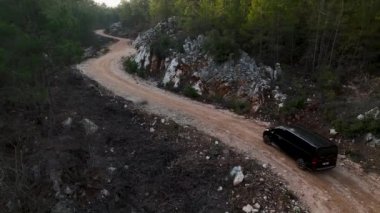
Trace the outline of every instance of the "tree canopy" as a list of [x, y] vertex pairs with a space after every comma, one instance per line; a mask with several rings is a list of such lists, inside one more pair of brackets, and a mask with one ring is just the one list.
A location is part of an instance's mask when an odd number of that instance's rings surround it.
[[[371, 72], [378, 72], [380, 63], [380, 1], [373, 0], [367, 1], [343, 0], [247, 0], [133, 0], [123, 3], [120, 8], [120, 12], [129, 7], [130, 12], [121, 16], [123, 22], [141, 23], [141, 21], [153, 24], [172, 16], [178, 16], [181, 21], [182, 27], [189, 35], [202, 34], [211, 34], [219, 37], [223, 40], [230, 40], [244, 50], [261, 61], [272, 64], [277, 62], [281, 62], [290, 65], [302, 65], [310, 74], [314, 72], [329, 69], [345, 69], [349, 66], [351, 70], [363, 70]], [[224, 51], [233, 52], [232, 48], [236, 48], [236, 45], [225, 45]]]
[[16, 1], [8, 0], [0, 0], [0, 93], [2, 101], [23, 102], [21, 103], [40, 101], [46, 97], [46, 75], [51, 69], [70, 64], [78, 61], [82, 54], [82, 47], [89, 45], [93, 38], [93, 34], [92, 30], [108, 23], [114, 18], [113, 12], [109, 8], [100, 7], [90, 0], [20, 0]]

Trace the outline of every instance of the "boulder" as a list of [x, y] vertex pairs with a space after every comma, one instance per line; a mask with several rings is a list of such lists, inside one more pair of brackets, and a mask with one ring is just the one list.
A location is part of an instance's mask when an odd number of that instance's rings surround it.
[[99, 128], [94, 122], [86, 118], [82, 120], [81, 123], [82, 124], [85, 131], [87, 135], [91, 135], [97, 132]]
[[338, 132], [334, 129], [330, 129], [330, 135], [334, 136], [338, 134]]
[[260, 209], [261, 207], [259, 203], [255, 203], [254, 206], [255, 209]]
[[100, 193], [103, 198], [106, 197], [110, 196], [110, 192], [106, 189], [102, 189], [100, 192]]
[[357, 117], [358, 120], [364, 120], [365, 116], [363, 114], [359, 114]]
[[70, 128], [72, 124], [73, 120], [71, 117], [68, 117], [67, 119], [62, 122], [62, 126], [65, 128]]
[[244, 178], [244, 174], [242, 172], [238, 172], [235, 177], [233, 181], [233, 185], [236, 186], [243, 182]]
[[254, 212], [254, 208], [249, 204], [248, 204], [242, 208], [243, 212], [247, 213], [251, 213]]
[[233, 185], [236, 186], [243, 182], [244, 178], [244, 174], [243, 174], [241, 166], [236, 166], [231, 170], [230, 175], [234, 178], [233, 181]]

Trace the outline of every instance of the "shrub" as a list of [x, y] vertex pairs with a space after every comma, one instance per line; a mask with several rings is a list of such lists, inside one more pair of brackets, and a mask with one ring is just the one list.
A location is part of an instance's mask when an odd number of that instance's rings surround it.
[[289, 99], [284, 103], [284, 107], [280, 109], [282, 110], [280, 112], [286, 115], [292, 115], [296, 113], [300, 110], [304, 109], [306, 105], [306, 99], [303, 97], [294, 97]]
[[135, 74], [140, 77], [142, 78], [146, 78], [147, 76], [147, 74], [145, 70], [144, 69], [140, 69], [138, 68], [138, 64], [133, 60], [131, 58], [127, 58], [123, 63], [123, 64], [125, 71], [131, 74]]
[[212, 102], [217, 103], [223, 103], [223, 99], [224, 100], [222, 95], [216, 94], [214, 95], [209, 96], [209, 98]]
[[333, 123], [334, 127], [340, 132], [344, 135], [350, 137], [355, 137], [370, 132], [376, 134], [380, 134], [380, 120], [370, 119], [358, 120], [354, 118], [350, 120], [348, 118], [347, 120], [341, 119], [336, 119]]
[[127, 58], [123, 63], [124, 69], [129, 73], [133, 74], [137, 73], [139, 69], [138, 70], [138, 65], [135, 61], [130, 58]]
[[252, 107], [251, 103], [248, 101], [241, 99], [234, 98], [236, 99], [232, 99], [228, 101], [227, 102], [227, 107], [233, 110], [235, 113], [240, 114], [244, 114], [249, 113]]
[[183, 92], [184, 95], [190, 98], [196, 99], [197, 98], [201, 96], [198, 93], [192, 86], [188, 85], [184, 87]]

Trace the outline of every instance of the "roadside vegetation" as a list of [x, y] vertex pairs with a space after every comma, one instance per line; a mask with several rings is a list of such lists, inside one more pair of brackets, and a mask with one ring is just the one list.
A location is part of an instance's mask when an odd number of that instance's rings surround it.
[[188, 85], [184, 87], [183, 90], [183, 94], [188, 97], [194, 99], [199, 98], [200, 96], [196, 90], [190, 85]]
[[140, 77], [142, 78], [146, 78], [147, 76], [146, 71], [142, 69], [139, 68], [137, 63], [129, 58], [128, 58], [123, 61], [124, 70], [127, 72], [131, 74], [135, 74]]

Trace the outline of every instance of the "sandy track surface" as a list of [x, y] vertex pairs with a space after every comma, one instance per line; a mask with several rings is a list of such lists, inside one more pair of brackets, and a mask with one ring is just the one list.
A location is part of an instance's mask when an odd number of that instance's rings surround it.
[[171, 118], [180, 124], [193, 126], [208, 134], [219, 138], [222, 142], [247, 155], [271, 166], [272, 170], [286, 180], [290, 189], [294, 191], [309, 208], [313, 212], [380, 212], [380, 178], [374, 174], [365, 174], [353, 164], [349, 166], [342, 166], [339, 162], [337, 168], [323, 172], [315, 173], [299, 170], [294, 161], [276, 149], [264, 144], [262, 140], [262, 132], [267, 127], [265, 123], [253, 120], [249, 120], [225, 110], [217, 109], [213, 106], [197, 102], [157, 88], [149, 83], [138, 79], [125, 73], [121, 67], [121, 58], [134, 54], [136, 50], [131, 46], [131, 40], [106, 35], [100, 30], [95, 32], [103, 36], [115, 39], [115, 43], [109, 46], [110, 52], [98, 58], [86, 60], [77, 67], [87, 76], [111, 91], [116, 95], [140, 104], [148, 112]]

